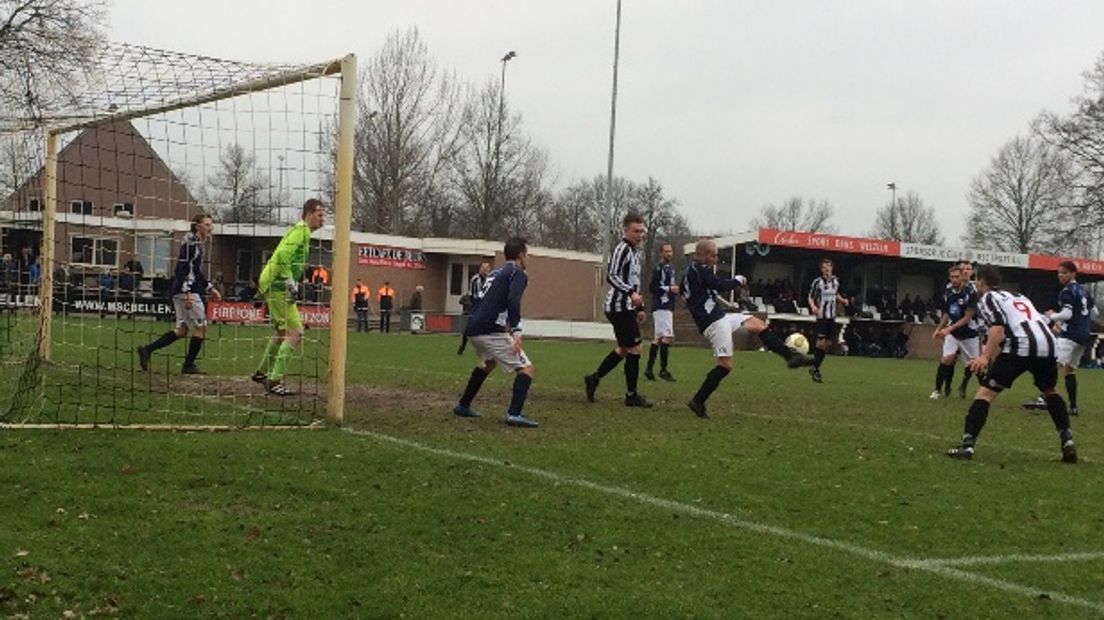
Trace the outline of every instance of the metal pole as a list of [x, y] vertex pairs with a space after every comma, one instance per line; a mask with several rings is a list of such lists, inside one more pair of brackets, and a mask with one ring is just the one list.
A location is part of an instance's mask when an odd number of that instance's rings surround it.
[[44, 191], [44, 206], [42, 228], [42, 249], [40, 253], [40, 261], [41, 265], [39, 295], [41, 326], [41, 332], [39, 346], [39, 358], [49, 363], [51, 356], [53, 278], [55, 247], [55, 235], [57, 204], [57, 152], [58, 138], [54, 132], [47, 133], [44, 173], [45, 186]]
[[326, 419], [331, 424], [340, 425], [343, 421], [345, 393], [349, 299], [349, 278], [351, 247], [351, 228], [353, 160], [353, 141], [357, 108], [357, 61], [355, 55], [350, 54], [341, 60], [341, 85], [339, 111], [334, 208], [335, 229], [333, 243], [333, 283], [331, 305], [328, 390], [326, 406]]
[[610, 249], [610, 241], [609, 236], [614, 228], [613, 197], [613, 180], [617, 90], [618, 76], [619, 46], [619, 38], [621, 19], [621, 0], [617, 0], [616, 7], [615, 40], [612, 85], [610, 123], [605, 203], [606, 217], [606, 225], [602, 237], [603, 265], [608, 266], [608, 261]]

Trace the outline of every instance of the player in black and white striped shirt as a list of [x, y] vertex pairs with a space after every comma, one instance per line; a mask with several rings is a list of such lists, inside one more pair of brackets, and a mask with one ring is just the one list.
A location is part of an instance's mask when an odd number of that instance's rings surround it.
[[644, 397], [637, 393], [641, 347], [640, 323], [645, 319], [644, 306], [641, 294], [641, 268], [639, 250], [647, 231], [642, 216], [629, 212], [623, 219], [623, 238], [614, 248], [607, 267], [607, 281], [610, 286], [604, 304], [605, 313], [614, 330], [617, 346], [603, 360], [595, 372], [584, 377], [585, 390], [588, 401], [595, 402], [595, 393], [601, 379], [625, 359], [626, 394], [624, 401], [626, 406], [647, 408], [652, 406]]
[[816, 317], [816, 344], [813, 352], [815, 363], [808, 371], [814, 382], [823, 382], [820, 369], [827, 352], [838, 338], [837, 304], [847, 305], [848, 301], [840, 292], [839, 280], [833, 273], [833, 260], [824, 257], [820, 262], [820, 276], [813, 281], [808, 298], [808, 306], [811, 314]]
[[981, 297], [978, 305], [980, 314], [989, 335], [984, 351], [968, 364], [978, 374], [981, 384], [966, 417], [961, 445], [947, 451], [948, 456], [959, 459], [972, 459], [977, 439], [985, 423], [991, 403], [1001, 391], [1010, 388], [1017, 377], [1026, 372], [1031, 373], [1035, 384], [1043, 393], [1047, 408], [1058, 433], [1063, 462], [1076, 463], [1077, 459], [1066, 402], [1056, 391], [1057, 375], [1055, 337], [1051, 332], [1049, 319], [1037, 310], [1026, 297], [1000, 290], [1001, 278], [998, 270], [992, 266], [982, 266], [978, 272], [976, 286]]

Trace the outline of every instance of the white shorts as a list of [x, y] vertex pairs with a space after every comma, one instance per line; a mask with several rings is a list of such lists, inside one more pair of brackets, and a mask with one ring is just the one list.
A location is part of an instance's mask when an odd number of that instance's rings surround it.
[[731, 357], [733, 353], [733, 341], [732, 334], [742, 326], [752, 315], [743, 313], [731, 313], [711, 324], [703, 333], [705, 337], [712, 345], [715, 357]]
[[[186, 326], [192, 328], [200, 328], [205, 326], [207, 322], [204, 304], [202, 298], [198, 294], [192, 293], [186, 294], [178, 294], [173, 296], [173, 303], [175, 312], [176, 326]], [[186, 308], [185, 303], [186, 297], [190, 297], [192, 304], [191, 308]]]
[[469, 337], [470, 341], [477, 357], [481, 362], [494, 361], [505, 371], [512, 372], [532, 365], [523, 350], [517, 353], [513, 352], [513, 339], [511, 335], [503, 332]]
[[942, 357], [948, 357], [957, 353], [964, 362], [968, 362], [978, 356], [980, 351], [978, 338], [977, 337], [960, 340], [949, 334], [944, 337], [942, 348]]
[[1059, 365], [1077, 368], [1084, 353], [1086, 347], [1064, 337], [1056, 337], [1055, 345], [1057, 361]]
[[674, 339], [673, 320], [673, 312], [670, 310], [659, 309], [652, 312], [654, 327], [654, 339], [667, 338]]

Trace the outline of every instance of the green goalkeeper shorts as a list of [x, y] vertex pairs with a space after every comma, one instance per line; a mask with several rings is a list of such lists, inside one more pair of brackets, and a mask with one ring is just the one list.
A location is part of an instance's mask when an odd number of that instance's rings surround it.
[[302, 321], [296, 303], [288, 298], [288, 294], [284, 291], [270, 290], [264, 297], [270, 319], [275, 329], [280, 330], [290, 330], [302, 331]]

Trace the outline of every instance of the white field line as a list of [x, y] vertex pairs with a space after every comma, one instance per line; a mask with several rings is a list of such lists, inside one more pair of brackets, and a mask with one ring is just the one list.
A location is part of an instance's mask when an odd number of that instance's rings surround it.
[[937, 558], [920, 560], [916, 563], [926, 567], [991, 565], [1013, 563], [1066, 563], [1082, 561], [1095, 561], [1104, 559], [1104, 552], [1071, 552], [1059, 554], [1013, 554], [986, 556], [968, 556], [956, 558]]
[[514, 470], [561, 484], [572, 486], [718, 522], [736, 528], [839, 551], [898, 568], [918, 570], [955, 580], [986, 586], [1009, 593], [1034, 598], [1044, 594], [1051, 600], [1104, 614], [1104, 603], [1085, 599], [1053, 591], [1047, 591], [938, 564], [930, 564], [930, 560], [906, 558], [844, 541], [812, 535], [781, 527], [746, 520], [727, 513], [718, 512], [620, 487], [601, 484], [584, 479], [563, 475], [552, 471], [505, 462], [484, 456], [432, 447], [413, 441], [369, 431], [344, 428], [344, 432], [444, 457]]

